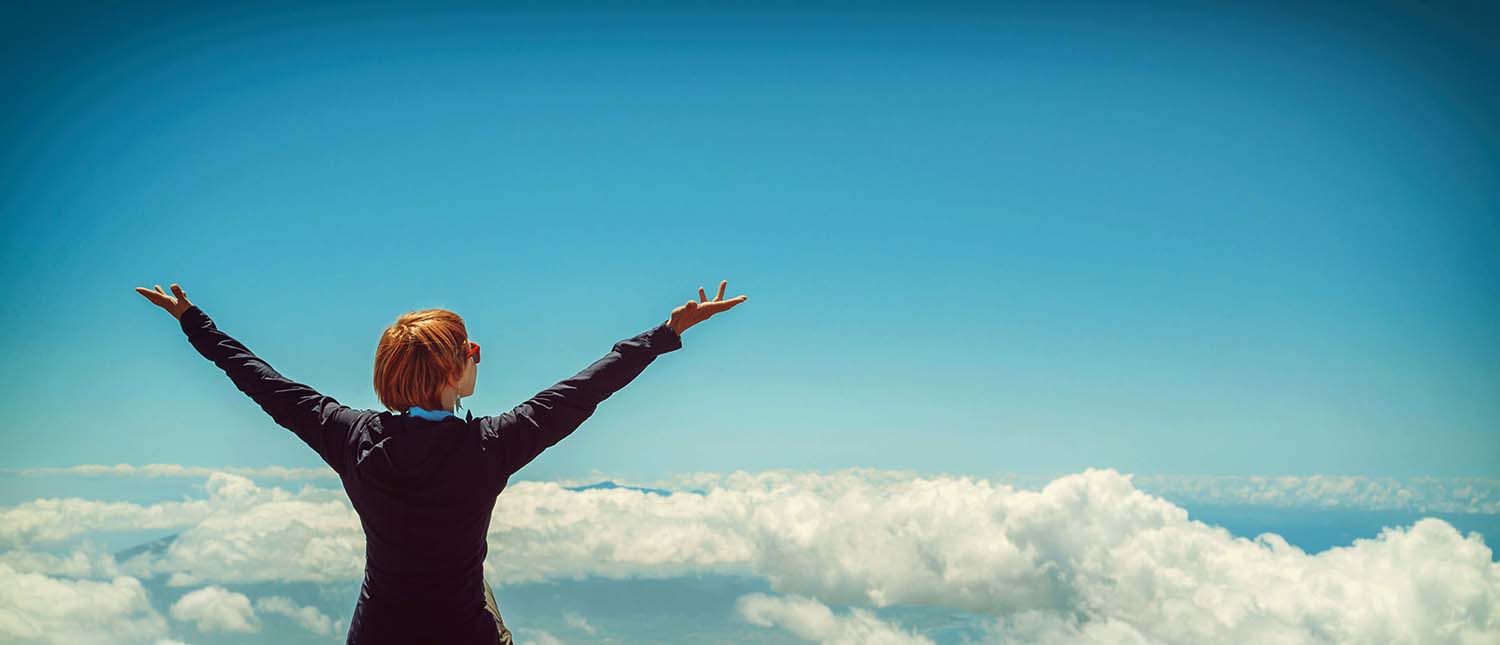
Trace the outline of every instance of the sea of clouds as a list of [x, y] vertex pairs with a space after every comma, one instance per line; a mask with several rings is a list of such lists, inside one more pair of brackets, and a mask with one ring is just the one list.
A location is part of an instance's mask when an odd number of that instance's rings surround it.
[[[1094, 468], [1027, 487], [986, 478], [851, 469], [833, 472], [698, 473], [650, 484], [678, 492], [659, 494], [629, 489], [571, 490], [561, 482], [513, 482], [499, 498], [490, 528], [486, 578], [495, 586], [563, 578], [671, 578], [711, 573], [760, 577], [775, 593], [740, 596], [735, 609], [745, 622], [821, 643], [925, 643], [927, 637], [865, 609], [903, 603], [947, 607], [990, 617], [983, 643], [1500, 643], [1500, 568], [1479, 533], [1463, 534], [1441, 519], [1428, 518], [1319, 553], [1307, 553], [1270, 533], [1248, 539], [1189, 518], [1187, 510], [1143, 488], [1196, 491], [1198, 497], [1286, 505], [1305, 497], [1315, 506], [1381, 507], [1494, 510], [1496, 485], [1490, 481], [1394, 483], [1358, 478], [1219, 478], [1219, 487], [1205, 486], [1202, 479], [1144, 478]], [[363, 576], [364, 539], [358, 518], [341, 489], [298, 481], [331, 477], [316, 471], [194, 468], [156, 465], [76, 467], [51, 473], [203, 477], [205, 497], [147, 504], [48, 497], [0, 508], [0, 642], [130, 642], [166, 644], [174, 634], [255, 633], [270, 614], [292, 619], [312, 633], [341, 637], [345, 623], [282, 596], [250, 597], [225, 587], [258, 582], [350, 582]], [[147, 529], [179, 534], [166, 548], [119, 560], [87, 539], [93, 533]], [[159, 577], [188, 590], [165, 615], [153, 609], [141, 580]], [[267, 479], [297, 483], [295, 488], [267, 484]], [[530, 640], [556, 639], [538, 632]]]

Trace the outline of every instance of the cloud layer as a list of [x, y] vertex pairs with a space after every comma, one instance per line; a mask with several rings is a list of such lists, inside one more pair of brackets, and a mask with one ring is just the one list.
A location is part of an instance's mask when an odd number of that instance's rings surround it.
[[146, 591], [138, 579], [124, 576], [105, 581], [58, 579], [35, 573], [19, 572], [6, 563], [0, 563], [0, 643], [151, 643], [166, 637], [168, 629], [166, 619], [152, 608]]
[[170, 613], [175, 620], [194, 623], [200, 632], [232, 632], [253, 633], [261, 629], [250, 600], [246, 595], [215, 586], [211, 586], [187, 593], [171, 606]]
[[1148, 492], [1186, 502], [1230, 506], [1259, 506], [1334, 510], [1394, 510], [1424, 512], [1500, 514], [1500, 480], [1477, 478], [1443, 478], [1423, 477], [1406, 479], [1325, 475], [1299, 476], [1208, 476], [1147, 475], [1134, 477], [1134, 484]]
[[736, 609], [743, 618], [756, 625], [781, 627], [802, 639], [833, 645], [933, 645], [931, 639], [903, 630], [891, 623], [880, 619], [867, 610], [855, 607], [846, 615], [838, 616], [827, 606], [813, 599], [794, 595], [779, 597], [762, 594], [748, 594], [738, 599]]
[[[992, 616], [991, 637], [1008, 642], [1367, 642], [1464, 643], [1500, 641], [1500, 569], [1479, 534], [1464, 535], [1434, 517], [1318, 554], [1305, 553], [1272, 533], [1246, 539], [1188, 518], [1186, 510], [1138, 488], [1131, 477], [1111, 470], [1090, 470], [1057, 478], [1035, 491], [971, 477], [922, 477], [856, 469], [831, 473], [801, 472], [728, 473], [695, 482], [706, 494], [654, 495], [627, 489], [572, 491], [556, 483], [516, 482], [500, 496], [492, 521], [486, 573], [493, 585], [585, 576], [664, 577], [719, 573], [759, 576], [780, 596], [747, 596], [736, 609], [747, 623], [825, 642], [921, 642], [921, 636], [858, 608], [917, 603]], [[357, 517], [341, 491], [305, 486], [298, 492], [262, 486], [241, 475], [215, 472], [207, 480], [208, 499], [143, 506], [40, 499], [0, 510], [10, 550], [0, 554], [0, 567], [35, 584], [79, 585], [60, 577], [165, 576], [176, 586], [204, 586], [173, 605], [172, 617], [204, 628], [230, 630], [241, 624], [217, 613], [241, 609], [286, 615], [318, 633], [327, 620], [274, 600], [241, 601], [210, 591], [213, 586], [272, 581], [344, 582], [358, 580], [363, 570], [363, 538]], [[41, 552], [51, 542], [87, 530], [133, 529], [150, 522], [182, 533], [167, 549], [119, 562], [84, 545], [58, 556]], [[124, 612], [121, 617], [151, 627], [151, 616]], [[854, 606], [843, 614], [827, 609], [829, 604]], [[202, 604], [182, 604], [200, 592]]]

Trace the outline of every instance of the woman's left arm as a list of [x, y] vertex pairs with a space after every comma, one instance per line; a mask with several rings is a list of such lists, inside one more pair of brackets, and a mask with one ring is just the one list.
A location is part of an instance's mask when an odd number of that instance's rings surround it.
[[182, 329], [195, 349], [225, 372], [239, 390], [251, 397], [276, 423], [290, 430], [312, 448], [338, 473], [343, 474], [345, 448], [358, 424], [373, 412], [348, 407], [306, 385], [284, 377], [237, 340], [218, 329], [210, 318], [195, 304], [185, 310], [179, 320]]
[[375, 412], [347, 407], [307, 386], [284, 377], [237, 340], [218, 329], [206, 313], [186, 300], [186, 292], [174, 284], [172, 288], [177, 297], [167, 296], [158, 286], [156, 291], [137, 287], [138, 292], [177, 317], [181, 328], [194, 348], [226, 373], [238, 389], [249, 396], [279, 425], [292, 431], [338, 473], [343, 474], [345, 449], [359, 423]]

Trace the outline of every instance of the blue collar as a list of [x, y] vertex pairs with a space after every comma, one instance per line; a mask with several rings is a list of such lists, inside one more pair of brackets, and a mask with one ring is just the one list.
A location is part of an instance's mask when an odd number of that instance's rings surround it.
[[456, 418], [456, 414], [443, 410], [438, 410], [430, 411], [417, 406], [412, 406], [407, 413], [424, 419], [435, 421], [442, 421], [446, 416], [451, 416]]

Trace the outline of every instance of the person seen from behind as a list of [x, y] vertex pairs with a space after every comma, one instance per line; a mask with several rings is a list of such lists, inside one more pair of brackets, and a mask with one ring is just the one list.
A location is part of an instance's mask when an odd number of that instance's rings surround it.
[[457, 416], [460, 398], [474, 394], [481, 345], [471, 340], [461, 316], [444, 308], [405, 312], [381, 335], [374, 360], [374, 387], [384, 411], [356, 409], [282, 375], [237, 340], [219, 329], [204, 311], [190, 302], [179, 284], [134, 290], [175, 317], [193, 349], [216, 365], [277, 424], [293, 432], [337, 472], [361, 523], [366, 540], [364, 577], [346, 637], [347, 645], [434, 643], [458, 645], [511, 645], [512, 641], [482, 570], [489, 549], [486, 538], [496, 500], [511, 475], [578, 428], [610, 396], [633, 380], [660, 355], [678, 349], [684, 331], [747, 300], [745, 294], [725, 300], [726, 279], [710, 301], [700, 286], [698, 297], [674, 308], [667, 320], [635, 336], [618, 341], [601, 359], [509, 410], [492, 416]]

